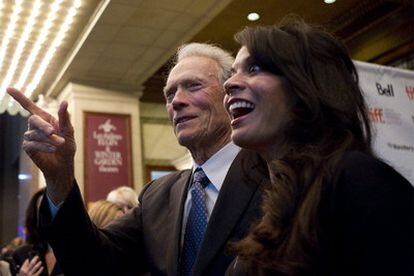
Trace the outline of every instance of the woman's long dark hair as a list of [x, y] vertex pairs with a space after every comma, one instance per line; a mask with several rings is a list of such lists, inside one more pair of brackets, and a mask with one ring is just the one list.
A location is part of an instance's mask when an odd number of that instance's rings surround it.
[[250, 54], [261, 68], [285, 78], [289, 84], [289, 93], [293, 93], [298, 100], [291, 111], [290, 118], [283, 133], [284, 141], [281, 151], [287, 153], [280, 158], [273, 160], [268, 164], [272, 182], [266, 189], [262, 206], [264, 215], [261, 220], [250, 232], [247, 237], [233, 246], [241, 258], [247, 260], [251, 268], [257, 271], [276, 273], [283, 275], [300, 275], [310, 273], [317, 265], [320, 248], [320, 235], [319, 207], [322, 193], [332, 182], [332, 175], [336, 166], [347, 150], [358, 150], [371, 155], [371, 135], [366, 106], [358, 82], [358, 77], [355, 67], [344, 46], [331, 35], [317, 28], [309, 26], [301, 20], [294, 17], [288, 17], [278, 26], [247, 28], [235, 35], [236, 42], [247, 48]]
[[42, 188], [34, 194], [29, 202], [26, 212], [25, 224], [26, 230], [26, 242], [34, 247], [33, 248], [41, 252], [45, 252], [47, 248], [47, 242], [42, 239], [38, 225], [38, 220], [39, 208], [40, 202], [45, 191], [45, 188]]

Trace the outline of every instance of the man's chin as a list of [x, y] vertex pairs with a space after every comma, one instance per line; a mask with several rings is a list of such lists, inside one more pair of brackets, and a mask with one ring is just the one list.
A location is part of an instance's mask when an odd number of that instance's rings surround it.
[[177, 135], [176, 133], [177, 140], [180, 145], [188, 148], [194, 141], [194, 139], [195, 139], [193, 135], [186, 134], [182, 133], [178, 133]]

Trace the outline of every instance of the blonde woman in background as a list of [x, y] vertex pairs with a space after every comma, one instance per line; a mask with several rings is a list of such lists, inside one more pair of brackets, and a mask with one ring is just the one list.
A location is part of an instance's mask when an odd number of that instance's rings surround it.
[[99, 228], [103, 228], [107, 226], [111, 221], [124, 215], [124, 212], [122, 208], [118, 205], [114, 203], [110, 202], [106, 200], [101, 200], [94, 202], [91, 206], [88, 213], [93, 223]]
[[122, 207], [123, 211], [126, 212], [133, 208], [138, 206], [138, 194], [130, 187], [126, 186], [122, 186], [118, 188], [113, 190], [109, 193], [108, 194], [106, 200], [114, 203]]

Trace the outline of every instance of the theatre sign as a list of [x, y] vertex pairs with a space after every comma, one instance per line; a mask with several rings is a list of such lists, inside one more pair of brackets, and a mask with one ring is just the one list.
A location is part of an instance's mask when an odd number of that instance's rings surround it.
[[130, 119], [129, 115], [99, 113], [85, 112], [85, 148], [84, 152], [85, 168], [85, 198], [87, 202], [95, 201], [100, 199], [104, 199], [109, 191], [119, 186], [132, 186], [133, 183], [132, 170]]

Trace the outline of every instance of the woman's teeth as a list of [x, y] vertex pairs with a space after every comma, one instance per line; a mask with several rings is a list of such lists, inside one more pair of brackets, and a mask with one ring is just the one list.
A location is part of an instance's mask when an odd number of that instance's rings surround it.
[[246, 108], [253, 109], [255, 107], [254, 104], [246, 101], [238, 101], [233, 103], [229, 106], [229, 110], [231, 111], [238, 108]]
[[238, 101], [233, 103], [229, 106], [229, 108], [230, 112], [233, 117], [233, 119], [235, 119], [239, 117], [247, 114], [254, 110], [255, 106], [253, 103], [245, 101]]

